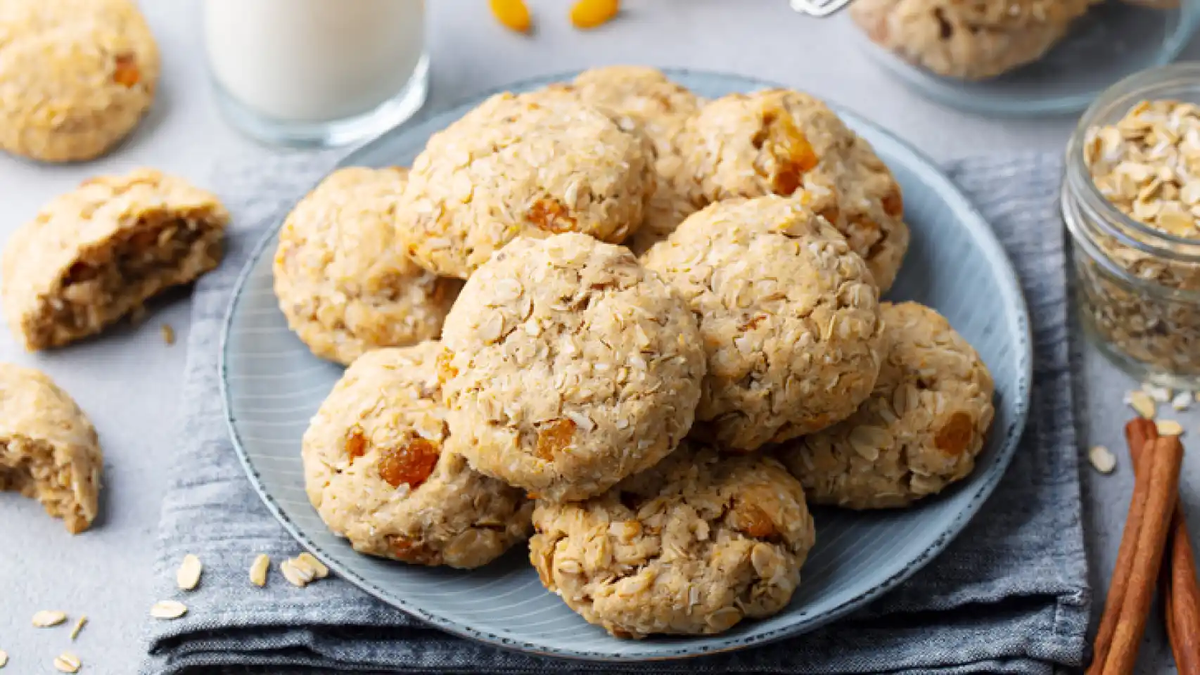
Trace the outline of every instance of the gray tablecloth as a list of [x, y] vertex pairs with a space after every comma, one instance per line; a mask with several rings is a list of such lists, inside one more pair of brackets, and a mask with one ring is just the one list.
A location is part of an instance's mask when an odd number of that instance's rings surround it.
[[[467, 642], [427, 627], [335, 578], [297, 590], [277, 577], [263, 590], [247, 584], [247, 570], [255, 553], [268, 553], [276, 563], [300, 550], [256, 497], [236, 458], [224, 425], [216, 364], [221, 326], [234, 282], [259, 236], [331, 165], [329, 154], [243, 158], [223, 164], [214, 182], [235, 217], [228, 256], [220, 270], [205, 277], [196, 287], [183, 398], [184, 411], [175, 454], [177, 461], [162, 512], [156, 573], [161, 580], [158, 599], [181, 599], [190, 607], [184, 618], [147, 625], [148, 654], [142, 672], [305, 672], [322, 668], [413, 673], [489, 673], [604, 672], [669, 673], [1052, 672], [1057, 666], [1078, 666], [1083, 662], [1090, 597], [1081, 527], [1077, 445], [1073, 420], [1062, 229], [1053, 208], [1059, 169], [1058, 157], [1031, 155], [963, 161], [945, 167], [992, 224], [1017, 267], [1033, 317], [1036, 358], [1032, 411], [1023, 441], [1006, 476], [978, 516], [950, 547], [908, 582], [859, 614], [825, 629], [766, 647], [685, 662], [604, 666], [526, 656]], [[202, 587], [186, 595], [174, 588], [174, 570], [185, 553], [195, 553], [206, 563]]]

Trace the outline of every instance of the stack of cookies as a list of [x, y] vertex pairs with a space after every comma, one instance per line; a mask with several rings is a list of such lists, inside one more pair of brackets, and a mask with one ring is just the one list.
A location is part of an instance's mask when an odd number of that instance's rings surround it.
[[275, 262], [275, 288], [288, 323], [316, 355], [350, 365], [305, 433], [302, 449], [308, 495], [327, 525], [361, 552], [411, 563], [469, 568], [485, 565], [525, 538], [542, 583], [583, 617], [620, 637], [721, 633], [746, 618], [767, 617], [788, 605], [816, 535], [809, 502], [856, 509], [904, 507], [969, 474], [993, 417], [991, 378], [977, 353], [932, 308], [879, 301], [898, 273], [909, 240], [899, 186], [873, 150], [820, 101], [797, 91], [774, 90], [704, 101], [652, 68], [614, 67], [587, 71], [571, 82], [528, 93], [496, 95], [431, 139], [409, 169], [341, 169], [317, 187], [285, 221]]

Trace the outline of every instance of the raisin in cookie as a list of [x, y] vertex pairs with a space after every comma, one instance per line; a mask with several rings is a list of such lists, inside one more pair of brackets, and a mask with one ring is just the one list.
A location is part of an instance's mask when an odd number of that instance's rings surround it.
[[621, 242], [639, 226], [655, 187], [652, 148], [644, 134], [629, 122], [567, 96], [550, 96], [537, 92], [522, 95], [500, 94], [492, 97], [443, 131], [433, 135], [413, 165], [399, 214], [398, 234], [417, 263], [438, 274], [464, 278], [516, 236], [544, 237], [563, 232], [581, 232], [605, 241]]
[[0, 490], [12, 490], [39, 501], [49, 515], [63, 519], [66, 528], [73, 534], [86, 530], [97, 515], [103, 457], [94, 427], [72, 398], [46, 375], [38, 371], [9, 364], [0, 364]]
[[626, 243], [638, 255], [666, 236], [688, 215], [696, 210], [687, 197], [674, 189], [675, 176], [681, 169], [682, 161], [675, 140], [687, 119], [698, 112], [701, 102], [690, 90], [672, 81], [658, 69], [642, 66], [608, 66], [584, 71], [569, 84], [550, 86], [572, 93], [586, 103], [607, 109], [630, 118], [639, 125], [652, 142], [656, 155], [657, 187], [641, 226]]
[[662, 276], [682, 296], [699, 319], [708, 365], [696, 419], [706, 422], [697, 429], [731, 450], [746, 451], [821, 429], [849, 416], [872, 391], [883, 355], [883, 326], [879, 318], [878, 293], [865, 263], [826, 220], [815, 213], [823, 199], [805, 193], [794, 198], [771, 197], [726, 200], [710, 206], [687, 219], [667, 240], [655, 246], [643, 258], [644, 266]]
[[601, 496], [579, 503], [538, 502], [534, 515], [535, 534], [530, 541], [530, 557], [544, 585], [589, 622], [602, 626], [616, 637], [639, 638], [654, 634], [713, 634], [728, 630], [744, 618], [765, 618], [785, 608], [800, 580], [800, 569], [815, 541], [814, 523], [808, 511], [802, 486], [774, 459], [760, 455], [723, 457], [714, 449], [689, 441], [672, 455], [650, 470], [628, 478]]
[[140, 310], [144, 301], [168, 287], [190, 282], [219, 263], [228, 213], [212, 194], [196, 188], [181, 179], [143, 168], [121, 177], [100, 177], [83, 182], [77, 189], [50, 202], [34, 219], [17, 230], [10, 238], [3, 253], [3, 311], [15, 336], [30, 350], [57, 347], [98, 332], [127, 314]]
[[884, 304], [882, 314], [890, 347], [873, 394], [853, 416], [828, 430], [789, 442], [778, 450], [778, 456], [804, 485], [811, 502], [860, 509], [900, 507], [937, 492], [970, 474], [994, 416], [993, 382], [986, 367], [974, 349], [934, 310], [915, 303]]
[[6, 0], [0, 4], [0, 149], [36, 160], [58, 162], [89, 160], [104, 153], [133, 130], [153, 101], [160, 68], [159, 53], [151, 32], [135, 4], [129, 0]]
[[392, 346], [405, 346], [438, 337], [445, 316], [462, 285], [460, 280], [435, 276], [414, 264], [395, 241], [396, 206], [408, 170], [400, 168], [374, 169], [351, 166], [332, 173], [289, 214], [280, 233], [274, 264], [274, 288], [289, 325], [316, 355], [348, 365], [366, 350]]
[[629, 250], [574, 233], [542, 239], [518, 238], [472, 275], [446, 321], [443, 341], [447, 351], [441, 362], [453, 450], [465, 455], [475, 469], [550, 499], [581, 499], [596, 495], [626, 476], [648, 468], [670, 453], [691, 428], [706, 364], [695, 320], [683, 301], [657, 275], [642, 268]]
[[531, 505], [521, 491], [472, 471], [462, 457], [445, 451], [448, 432], [437, 383], [436, 360], [442, 349], [438, 342], [427, 342], [407, 348], [386, 348], [367, 353], [351, 365], [320, 408], [304, 436], [302, 446], [306, 485], [310, 501], [333, 533], [347, 538], [356, 551], [417, 564], [472, 568], [486, 564], [529, 535]]
[[851, 16], [872, 41], [903, 59], [939, 75], [968, 80], [978, 80], [990, 78], [1039, 59], [1067, 33], [1068, 27], [1099, 0], [990, 0], [966, 2], [955, 0], [856, 0], [850, 10]]
[[882, 291], [890, 288], [907, 249], [910, 235], [903, 217], [902, 193], [892, 174], [867, 143], [844, 124], [823, 102], [803, 93], [786, 90], [771, 90], [750, 94], [734, 94], [712, 101], [687, 123], [679, 139], [685, 169], [680, 175], [681, 189], [700, 205], [734, 197], [756, 197], [774, 194], [788, 196], [800, 190], [832, 192], [836, 199], [822, 213], [848, 240], [853, 250], [865, 259]]

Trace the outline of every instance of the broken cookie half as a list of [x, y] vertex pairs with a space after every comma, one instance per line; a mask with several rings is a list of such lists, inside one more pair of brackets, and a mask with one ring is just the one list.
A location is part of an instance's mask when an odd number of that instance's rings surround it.
[[103, 458], [96, 433], [90, 421], [72, 398], [46, 375], [36, 370], [0, 363], [0, 490], [15, 491], [39, 501], [50, 515], [63, 519], [68, 531], [74, 534], [87, 530], [97, 514]]
[[147, 299], [172, 286], [188, 283], [219, 264], [228, 213], [213, 194], [196, 188], [181, 179], [144, 168], [123, 176], [97, 178], [83, 182], [77, 189], [55, 199], [10, 238], [3, 255], [3, 312], [16, 337], [31, 351], [60, 346], [97, 333], [127, 315], [138, 313]]

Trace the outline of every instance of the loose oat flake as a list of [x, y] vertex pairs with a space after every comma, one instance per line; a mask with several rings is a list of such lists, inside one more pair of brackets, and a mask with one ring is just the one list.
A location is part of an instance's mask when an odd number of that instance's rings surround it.
[[44, 610], [36, 612], [32, 619], [33, 626], [41, 628], [55, 626], [62, 623], [66, 620], [67, 616], [64, 612], [55, 610]]
[[168, 345], [173, 345], [175, 342], [175, 332], [171, 324], [163, 323], [160, 328], [163, 341]]
[[187, 613], [187, 608], [184, 604], [177, 601], [166, 600], [155, 603], [150, 610], [150, 615], [155, 618], [160, 619], [175, 619], [180, 617]]
[[7, 664], [8, 660], [8, 656], [6, 652], [0, 649], [0, 668], [3, 668]]
[[1156, 427], [1159, 434], [1163, 436], [1178, 436], [1183, 434], [1183, 427], [1179, 422], [1172, 420], [1160, 420], [1156, 422]]
[[191, 590], [195, 588], [199, 582], [202, 571], [202, 564], [198, 557], [192, 554], [187, 554], [184, 558], [180, 566], [177, 571], [176, 577], [177, 585], [181, 590]]
[[70, 652], [64, 652], [54, 659], [53, 664], [56, 669], [64, 673], [74, 673], [78, 672], [82, 665], [80, 660], [77, 656]]
[[1127, 403], [1142, 417], [1148, 419], [1153, 419], [1156, 414], [1156, 404], [1152, 397], [1145, 392], [1141, 390], [1130, 392], [1127, 397]]
[[1116, 465], [1116, 458], [1114, 454], [1104, 446], [1098, 445], [1091, 447], [1088, 452], [1088, 457], [1090, 462], [1095, 469], [1101, 473], [1108, 474], [1114, 470]]
[[327, 577], [329, 573], [329, 569], [314, 556], [307, 552], [303, 552], [296, 557], [293, 561], [294, 564], [301, 564], [312, 570], [314, 577], [319, 579]]
[[269, 569], [270, 559], [266, 554], [258, 554], [250, 567], [249, 576], [252, 583], [260, 587], [265, 586]]
[[280, 570], [287, 581], [295, 586], [302, 588], [312, 581], [314, 577], [310, 570], [302, 569], [294, 565], [292, 559], [286, 559], [280, 565]]
[[1178, 411], [1185, 411], [1190, 407], [1192, 400], [1192, 395], [1188, 392], [1180, 392], [1175, 395], [1171, 402], [1173, 408]]
[[70, 639], [74, 641], [78, 637], [88, 620], [87, 615], [81, 615], [77, 621], [70, 634]]

